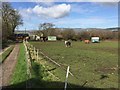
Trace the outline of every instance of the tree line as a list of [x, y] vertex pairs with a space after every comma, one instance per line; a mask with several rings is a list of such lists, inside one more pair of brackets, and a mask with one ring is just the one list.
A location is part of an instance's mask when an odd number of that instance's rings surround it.
[[[42, 23], [40, 24], [39, 25], [39, 30], [34, 32], [36, 34], [40, 36], [41, 36], [41, 32], [44, 36], [44, 37], [51, 36], [57, 36], [57, 39], [60, 40], [67, 40], [69, 39], [77, 41], [78, 40], [90, 39], [93, 36], [99, 36], [101, 40], [105, 40], [107, 39], [111, 40], [114, 39], [118, 39], [120, 36], [119, 37], [118, 32], [114, 32], [109, 30], [98, 30], [82, 31], [77, 31], [73, 29], [70, 28], [68, 29], [63, 30], [59, 28], [55, 28], [55, 25], [52, 23]], [[0, 8], [0, 25], [1, 25], [0, 29], [0, 33], [2, 33], [1, 39], [2, 37], [2, 42], [3, 44], [7, 42], [7, 40], [12, 39], [10, 40], [14, 39], [14, 32], [15, 30], [18, 26], [23, 24], [23, 21], [21, 15], [20, 16], [19, 11], [15, 10], [10, 4], [11, 3], [5, 2], [3, 2]]]
[[6, 2], [3, 2], [2, 5], [1, 9], [0, 10], [0, 11], [2, 15], [1, 14], [1, 19], [0, 20], [2, 21], [0, 21], [2, 24], [1, 30], [2, 28], [1, 32], [2, 30], [2, 42], [3, 44], [7, 42], [7, 41], [11, 39], [11, 40], [15, 38], [13, 38], [14, 34], [15, 28], [19, 27], [18, 26], [23, 24], [23, 22], [21, 16], [18, 11], [13, 8], [10, 3]]
[[77, 31], [73, 29], [69, 28], [64, 29], [66, 30], [59, 29], [61, 28], [56, 28], [54, 27], [55, 25], [51, 23], [43, 23], [39, 25], [39, 30], [34, 32], [36, 34], [40, 36], [41, 34], [42, 33], [45, 37], [50, 36], [57, 36], [58, 41], [59, 40], [64, 40], [62, 39], [67, 40], [69, 39], [77, 41], [78, 40], [83, 40], [87, 39], [90, 40], [92, 36], [93, 37], [100, 37], [101, 40], [117, 40], [118, 38], [118, 31], [104, 30], [106, 29], [101, 30], [103, 29], [97, 30], [98, 29], [94, 30], [88, 30], [90, 31], [86, 30], [77, 30]]

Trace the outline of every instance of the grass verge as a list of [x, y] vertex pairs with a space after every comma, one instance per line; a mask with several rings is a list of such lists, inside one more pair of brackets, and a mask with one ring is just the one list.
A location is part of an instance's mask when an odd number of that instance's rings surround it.
[[31, 61], [31, 66], [30, 70], [31, 74], [31, 78], [28, 79], [27, 70], [27, 62], [25, 56], [25, 48], [23, 44], [20, 45], [20, 50], [18, 58], [18, 61], [16, 65], [15, 70], [12, 76], [12, 79], [10, 81], [10, 87], [15, 88], [24, 88], [28, 87], [35, 88], [44, 88], [48, 86], [47, 84], [50, 80], [51, 81], [52, 76], [49, 75], [43, 66], [43, 65], [40, 64], [32, 60]]
[[54, 79], [56, 79], [48, 73], [46, 69], [43, 65], [38, 63], [39, 62], [32, 61], [31, 75], [32, 75], [31, 79], [29, 83], [30, 83], [32, 88], [47, 88], [52, 86], [49, 84], [48, 83], [52, 81]]
[[14, 45], [9, 48], [4, 52], [0, 55], [0, 57], [2, 57], [2, 59], [0, 61], [0, 63], [3, 63], [4, 61], [9, 55], [12, 51], [14, 47]]
[[16, 65], [15, 70], [12, 76], [12, 78], [10, 82], [10, 84], [14, 87], [20, 88], [18, 87], [22, 88], [25, 88], [26, 87], [27, 75], [27, 68], [26, 63], [27, 65], [25, 55], [25, 49], [23, 44], [21, 44], [20, 47], [20, 51], [18, 57], [18, 61]]

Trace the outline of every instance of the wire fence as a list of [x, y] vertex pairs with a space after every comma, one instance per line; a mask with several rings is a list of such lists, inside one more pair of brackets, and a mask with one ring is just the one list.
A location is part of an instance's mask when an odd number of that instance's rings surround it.
[[[31, 64], [30, 57], [29, 53], [28, 48], [25, 41], [23, 41], [23, 42], [25, 49], [25, 55], [27, 63], [27, 78], [28, 80], [31, 79]], [[30, 88], [30, 84], [27, 80], [26, 84], [26, 88]]]
[[[65, 83], [65, 79], [66, 71], [68, 66], [65, 64], [58, 62], [56, 61], [58, 60], [55, 60], [48, 56], [44, 53], [43, 54], [42, 49], [39, 49], [34, 46], [27, 41], [23, 43], [25, 44], [24, 45], [26, 49], [26, 54], [27, 56], [25, 57], [29, 60], [27, 60], [28, 66], [27, 64], [28, 72], [27, 70], [28, 74], [28, 76], [31, 77], [31, 74], [29, 74], [30, 73], [31, 61], [28, 59], [31, 58], [36, 62], [42, 64], [43, 66], [46, 70], [54, 79], [54, 80], [59, 81], [64, 81]], [[68, 87], [71, 88], [76, 88], [72, 86], [71, 87], [71, 83], [76, 85], [80, 85], [79, 86], [84, 88], [85, 87], [90, 85], [91, 83], [91, 85], [101, 80], [98, 78], [94, 78], [89, 80], [85, 80], [85, 78], [83, 81], [79, 81], [82, 79], [79, 79], [85, 76], [81, 75], [81, 77], [79, 77], [73, 73], [75, 73], [73, 70], [72, 68], [72, 72], [73, 71], [72, 73], [70, 69], [69, 74], [70, 74], [69, 76], [67, 82], [68, 80]], [[62, 70], [58, 73], [60, 74], [59, 76], [58, 74], [56, 75], [57, 74], [53, 72], [55, 71], [56, 73], [55, 68], [58, 68]], [[48, 62], [47, 64], [41, 63], [44, 61]], [[51, 70], [49, 67], [50, 65], [52, 68]], [[52, 64], [49, 64], [49, 62], [52, 63]], [[55, 65], [52, 65], [53, 63]], [[62, 76], [60, 76], [60, 75], [62, 74]], [[94, 85], [93, 86], [94, 88]]]
[[[40, 60], [44, 59], [40, 57], [43, 57], [48, 60], [50, 60], [48, 61], [52, 63], [61, 69], [61, 73], [65, 72], [64, 73], [64, 77], [66, 73], [66, 71], [68, 66], [61, 63], [59, 63], [54, 60], [48, 56], [44, 54], [41, 50], [42, 49], [37, 49], [27, 41], [23, 43], [25, 44], [24, 45], [26, 49], [26, 53], [27, 57], [28, 61], [27, 59], [28, 64], [27, 68], [28, 66], [28, 71], [27, 71], [29, 75], [30, 78], [31, 76], [30, 71], [31, 63], [29, 59], [31, 56], [32, 60], [33, 60], [37, 62], [37, 63], [44, 64], [40, 62], [42, 61]], [[84, 87], [87, 83], [87, 82], [86, 80], [83, 84], [79, 83], [80, 81], [79, 82], [79, 77], [78, 77], [75, 75], [70, 71], [69, 72], [69, 73], [72, 78], [73, 79], [77, 81], [80, 86], [81, 84], [81, 87]], [[56, 76], [56, 75], [49, 70], [47, 70], [48, 73], [57, 80], [60, 81], [61, 81], [61, 77]], [[69, 83], [68, 81], [68, 85], [71, 89], [72, 87]], [[47, 65], [43, 65], [44, 67], [45, 68], [46, 68], [48, 64]], [[72, 82], [71, 80], [70, 84]], [[69, 82], [69, 77], [68, 80]], [[29, 56], [28, 54], [29, 52]], [[48, 67], [47, 69], [49, 69]], [[65, 82], [65, 79], [64, 80]]]

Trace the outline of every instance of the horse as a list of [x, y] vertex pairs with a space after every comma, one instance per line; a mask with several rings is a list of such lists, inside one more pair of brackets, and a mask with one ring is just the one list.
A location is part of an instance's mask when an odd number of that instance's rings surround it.
[[84, 40], [85, 44], [89, 44], [91, 42], [88, 40]]
[[68, 39], [68, 41], [65, 41], [66, 48], [67, 47], [71, 47], [71, 43]]

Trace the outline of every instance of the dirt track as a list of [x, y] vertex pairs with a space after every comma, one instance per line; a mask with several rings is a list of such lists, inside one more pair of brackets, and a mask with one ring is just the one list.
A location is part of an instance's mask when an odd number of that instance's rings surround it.
[[19, 51], [19, 44], [16, 44], [13, 50], [4, 62], [4, 63], [0, 65], [0, 87], [7, 86], [9, 85], [9, 82], [11, 78], [12, 74], [16, 64]]

